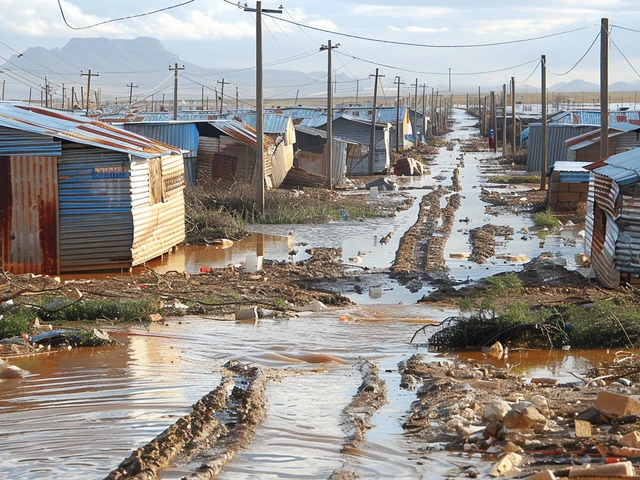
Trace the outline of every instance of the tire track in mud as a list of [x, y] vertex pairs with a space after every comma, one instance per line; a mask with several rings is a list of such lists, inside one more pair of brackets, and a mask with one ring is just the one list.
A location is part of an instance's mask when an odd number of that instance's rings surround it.
[[[377, 366], [364, 359], [355, 366], [362, 373], [362, 382], [352, 400], [343, 410], [342, 419], [343, 429], [347, 435], [341, 451], [343, 453], [354, 453], [358, 451], [360, 443], [365, 439], [366, 432], [372, 427], [370, 419], [387, 401], [387, 387], [385, 381], [379, 377], [379, 370]], [[345, 468], [336, 471], [330, 476], [330, 480], [349, 480], [361, 478], [358, 472]]]
[[237, 361], [230, 361], [224, 366], [227, 371], [216, 389], [198, 400], [190, 413], [181, 418], [150, 442], [136, 450], [105, 478], [105, 480], [152, 480], [157, 478], [161, 470], [179, 465], [185, 470], [189, 469], [188, 464], [195, 462], [201, 463], [187, 478], [201, 480], [214, 478], [235, 455], [239, 449], [250, 443], [258, 427], [264, 419], [266, 410], [264, 393], [267, 379], [260, 368], [247, 366]]

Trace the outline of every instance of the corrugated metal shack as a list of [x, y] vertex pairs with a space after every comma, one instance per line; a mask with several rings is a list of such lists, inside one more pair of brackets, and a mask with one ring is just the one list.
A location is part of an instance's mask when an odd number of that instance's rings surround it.
[[[390, 131], [389, 124], [381, 123], [376, 123], [375, 134], [375, 150], [373, 170], [371, 170], [368, 159], [360, 160], [347, 166], [347, 174], [352, 176], [376, 174], [388, 171], [390, 164]], [[333, 130], [334, 138], [340, 139], [359, 144], [369, 146], [370, 141], [371, 127], [370, 119], [343, 115], [333, 121]]]
[[640, 149], [634, 149], [591, 164], [587, 168], [591, 170], [585, 240], [586, 252], [590, 259], [599, 283], [609, 288], [617, 288], [621, 281], [637, 284], [640, 282]]
[[[398, 120], [399, 131], [398, 139], [400, 144], [400, 148], [408, 148], [413, 146], [413, 129], [408, 107], [401, 106], [398, 113], [395, 107], [376, 107], [376, 124], [389, 125], [389, 145], [392, 150], [396, 149], [396, 121]], [[367, 120], [370, 126], [371, 122], [372, 106], [357, 108], [347, 107], [339, 109], [341, 113], [349, 118], [357, 118]]]
[[16, 273], [55, 274], [68, 272], [123, 269], [138, 265], [165, 253], [184, 240], [184, 170], [182, 153], [176, 148], [103, 123], [63, 112], [18, 103], [2, 102], [0, 106], [0, 240], [3, 269]]
[[[556, 161], [565, 161], [569, 160], [569, 152], [565, 142], [569, 139], [600, 128], [599, 125], [550, 124], [549, 123], [547, 137], [547, 157], [548, 161], [547, 168], [553, 166]], [[540, 172], [542, 159], [542, 123], [535, 123], [529, 125], [527, 160], [526, 170], [529, 172]]]
[[[569, 160], [572, 160], [592, 163], [600, 159], [600, 152], [601, 130], [598, 129], [570, 139], [565, 142], [569, 150]], [[610, 126], [608, 133], [609, 151], [612, 154], [620, 153], [640, 147], [640, 126], [629, 123], [615, 123]]]

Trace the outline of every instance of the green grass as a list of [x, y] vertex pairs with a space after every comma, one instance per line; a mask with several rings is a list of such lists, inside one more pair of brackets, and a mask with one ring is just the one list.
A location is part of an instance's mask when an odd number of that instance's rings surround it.
[[37, 311], [32, 308], [13, 308], [10, 310], [4, 311], [3, 317], [0, 321], [0, 339], [19, 336], [23, 333], [30, 333], [31, 327], [37, 316]]
[[495, 176], [489, 177], [488, 181], [489, 183], [504, 184], [525, 184], [540, 183], [540, 175], [513, 175], [511, 176]]
[[63, 322], [71, 322], [89, 320], [105, 320], [123, 322], [127, 323], [132, 322], [142, 322], [147, 321], [150, 314], [159, 312], [159, 308], [155, 299], [145, 298], [143, 299], [110, 299], [82, 300], [68, 307], [52, 313], [48, 313], [44, 311], [39, 312], [39, 316], [48, 323]]
[[552, 229], [560, 226], [560, 221], [552, 214], [550, 210], [546, 210], [546, 211], [533, 214], [532, 218], [534, 222], [535, 228], [540, 229], [547, 228]]

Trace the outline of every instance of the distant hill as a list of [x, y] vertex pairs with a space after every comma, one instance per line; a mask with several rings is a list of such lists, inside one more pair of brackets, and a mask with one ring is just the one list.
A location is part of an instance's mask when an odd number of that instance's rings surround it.
[[600, 86], [597, 84], [580, 80], [573, 80], [567, 83], [563, 82], [552, 86], [547, 89], [552, 92], [597, 92], [600, 90]]

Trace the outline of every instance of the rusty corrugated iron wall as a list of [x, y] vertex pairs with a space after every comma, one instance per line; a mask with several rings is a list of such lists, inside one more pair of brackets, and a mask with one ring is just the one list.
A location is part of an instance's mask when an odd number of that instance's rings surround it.
[[55, 274], [59, 272], [57, 235], [58, 229], [57, 207], [58, 201], [57, 162], [56, 157], [6, 156], [0, 158], [0, 206], [2, 254], [2, 268], [16, 274], [28, 273], [41, 274]]

